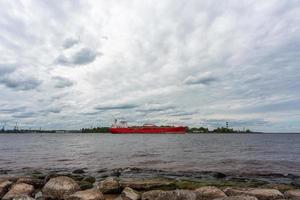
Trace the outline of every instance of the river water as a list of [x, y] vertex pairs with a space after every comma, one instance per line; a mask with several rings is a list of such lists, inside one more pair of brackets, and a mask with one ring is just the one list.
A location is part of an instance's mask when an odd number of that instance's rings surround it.
[[300, 134], [217, 134], [155, 135], [123, 135], [101, 134], [0, 134], [0, 171], [9, 171], [9, 173], [18, 173], [25, 170], [32, 169], [58, 169], [71, 170], [80, 168], [84, 168], [92, 172], [101, 169], [110, 169], [126, 167], [132, 167], [158, 169], [174, 171], [187, 171], [191, 170], [208, 171], [214, 171], [232, 173], [275, 173], [300, 175]]

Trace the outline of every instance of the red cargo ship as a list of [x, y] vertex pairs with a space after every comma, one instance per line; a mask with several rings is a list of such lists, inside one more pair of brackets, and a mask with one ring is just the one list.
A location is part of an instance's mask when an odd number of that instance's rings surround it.
[[119, 124], [116, 119], [115, 122], [110, 129], [110, 132], [113, 134], [132, 134], [130, 133], [137, 134], [185, 134], [187, 128], [183, 126], [158, 126], [151, 124], [145, 124], [142, 126], [134, 126], [128, 127], [126, 122], [121, 120]]

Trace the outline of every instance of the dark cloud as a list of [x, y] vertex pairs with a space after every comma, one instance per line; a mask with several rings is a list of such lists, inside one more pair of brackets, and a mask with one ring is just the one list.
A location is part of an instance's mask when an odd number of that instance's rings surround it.
[[115, 105], [99, 106], [95, 107], [95, 110], [105, 111], [106, 110], [120, 110], [129, 109], [133, 109], [138, 107], [138, 105], [134, 104], [121, 104], [119, 105]]
[[22, 91], [31, 90], [36, 88], [43, 82], [40, 80], [38, 80], [34, 78], [16, 78], [18, 77], [13, 78], [8, 76], [4, 77], [0, 77], [0, 84], [2, 84], [7, 87], [16, 90], [24, 90]]
[[170, 105], [164, 105], [158, 104], [155, 104], [151, 105], [147, 105], [142, 108], [138, 109], [137, 111], [143, 112], [145, 113], [160, 112], [169, 110], [173, 110], [177, 107]]
[[70, 80], [66, 78], [58, 76], [56, 76], [52, 78], [55, 82], [55, 88], [63, 88], [70, 87], [75, 84]]
[[97, 56], [101, 56], [103, 54], [95, 50], [88, 48], [82, 48], [74, 53], [69, 57], [68, 57], [63, 54], [62, 54], [56, 59], [56, 63], [62, 65], [66, 65], [70, 66], [75, 65], [85, 65], [91, 63], [95, 60]]
[[2, 75], [3, 76], [7, 74], [9, 74], [15, 71], [16, 67], [15, 65], [9, 64], [0, 64], [0, 79]]
[[79, 40], [77, 39], [71, 38], [66, 39], [63, 43], [63, 48], [66, 49], [70, 48], [79, 43]]
[[212, 83], [217, 81], [218, 80], [215, 76], [211, 75], [202, 75], [198, 76], [190, 76], [186, 78], [183, 82], [184, 84], [189, 85], [198, 85], [196, 84], [208, 85]]
[[17, 107], [6, 107], [4, 106], [0, 108], [0, 112], [3, 113], [14, 113], [23, 111], [27, 108], [25, 106]]
[[30, 118], [36, 116], [36, 113], [31, 111], [26, 111], [28, 112], [24, 112], [17, 114], [12, 115], [12, 117], [17, 118]]
[[40, 111], [45, 114], [54, 113], [59, 113], [63, 110], [62, 109], [61, 107], [58, 107], [54, 108], [50, 108], [43, 110]]

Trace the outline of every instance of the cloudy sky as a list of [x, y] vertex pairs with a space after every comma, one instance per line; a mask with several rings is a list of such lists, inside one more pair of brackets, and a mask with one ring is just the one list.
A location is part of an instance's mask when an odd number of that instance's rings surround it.
[[242, 129], [243, 127], [258, 131], [300, 131], [300, 1], [296, 0], [283, 1], [279, 0], [230, 0], [226, 1], [212, 0], [121, 0], [83, 1], [78, 0], [62, 1], [51, 0], [47, 1], [20, 1], [0, 0], [0, 123], [10, 129], [17, 121], [21, 128], [33, 128], [74, 129], [93, 126], [106, 126], [111, 124], [114, 118], [125, 119], [131, 124], [153, 123], [162, 124], [181, 124], [213, 128], [224, 125], [227, 120], [230, 126]]

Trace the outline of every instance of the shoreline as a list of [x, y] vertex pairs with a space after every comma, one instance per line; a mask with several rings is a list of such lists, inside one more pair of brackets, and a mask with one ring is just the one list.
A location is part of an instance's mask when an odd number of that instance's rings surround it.
[[209, 186], [210, 187], [215, 187], [221, 191], [223, 191], [229, 188], [243, 188], [243, 190], [249, 190], [255, 188], [262, 189], [270, 189], [278, 191], [283, 194], [287, 191], [300, 189], [300, 176], [289, 174], [241, 174], [237, 175], [220, 173], [221, 172], [203, 171], [199, 172], [191, 171], [180, 171], [176, 172], [152, 169], [130, 168], [103, 169], [99, 169], [96, 174], [90, 174], [86, 168], [81, 168], [71, 171], [65, 171], [53, 170], [48, 172], [35, 170], [24, 170], [24, 174], [10, 174], [9, 172], [5, 174], [0, 174], [0, 185], [5, 181], [9, 181], [13, 185], [24, 183], [31, 185], [35, 188], [34, 193], [30, 195], [33, 197], [42, 199], [43, 195], [41, 192], [50, 179], [58, 177], [68, 177], [77, 183], [81, 191], [82, 190], [95, 189], [99, 190], [100, 184], [106, 183], [108, 188], [115, 184], [118, 187], [113, 190], [105, 188], [99, 191], [104, 194], [104, 197], [115, 197], [120, 196], [123, 190], [128, 187], [141, 194], [146, 192], [155, 190], [164, 191], [177, 191], [182, 190], [191, 192], [195, 192], [197, 189]]

